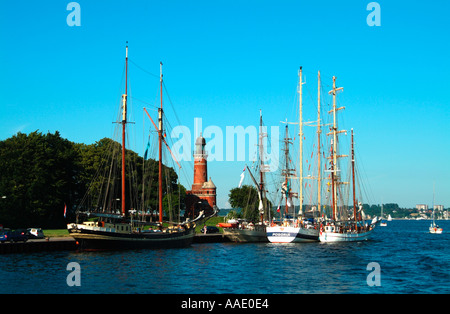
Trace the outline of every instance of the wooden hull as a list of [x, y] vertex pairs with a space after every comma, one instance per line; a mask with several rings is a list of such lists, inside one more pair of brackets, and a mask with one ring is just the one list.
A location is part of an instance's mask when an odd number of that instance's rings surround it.
[[69, 230], [71, 235], [79, 244], [79, 250], [116, 250], [139, 249], [151, 249], [174, 248], [181, 248], [190, 246], [193, 241], [194, 233], [194, 229], [192, 228], [183, 231], [171, 232], [131, 233], [124, 233], [108, 232], [96, 230], [89, 230], [81, 229]]

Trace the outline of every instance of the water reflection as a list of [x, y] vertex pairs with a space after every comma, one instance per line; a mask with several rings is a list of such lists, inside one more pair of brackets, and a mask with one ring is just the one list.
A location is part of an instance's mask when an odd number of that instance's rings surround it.
[[[388, 226], [374, 232], [373, 240], [360, 243], [326, 243], [280, 244], [265, 243], [243, 244], [226, 243], [196, 244], [184, 249], [123, 251], [119, 252], [54, 252], [0, 255], [0, 264], [9, 266], [0, 268], [0, 277], [5, 284], [0, 287], [1, 293], [170, 293], [193, 293], [208, 294], [213, 293], [262, 294], [281, 293], [450, 293], [450, 233], [443, 234], [438, 237], [418, 230], [422, 227], [426, 231], [427, 223], [392, 221]], [[66, 283], [68, 273], [66, 269], [68, 262], [78, 262], [81, 267], [81, 287], [68, 287]], [[366, 280], [369, 273], [366, 269], [369, 262], [378, 262], [381, 267], [381, 287], [368, 287]], [[450, 222], [447, 226], [442, 223], [445, 230], [450, 230]]]

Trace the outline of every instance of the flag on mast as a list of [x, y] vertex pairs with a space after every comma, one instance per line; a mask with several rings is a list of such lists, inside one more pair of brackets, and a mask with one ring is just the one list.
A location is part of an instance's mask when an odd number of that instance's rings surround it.
[[64, 212], [64, 218], [66, 218], [67, 206], [65, 203]]
[[241, 180], [240, 178], [239, 186], [237, 187], [241, 188], [245, 175], [245, 169], [247, 168], [244, 168], [244, 169], [241, 175], [240, 174]]

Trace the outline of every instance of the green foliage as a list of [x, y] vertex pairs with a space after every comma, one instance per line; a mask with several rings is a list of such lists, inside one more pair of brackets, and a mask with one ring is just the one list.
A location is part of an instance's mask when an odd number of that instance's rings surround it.
[[[398, 204], [394, 203], [389, 203], [387, 204], [383, 204], [383, 216], [386, 218], [390, 214], [392, 218], [404, 218], [409, 217], [414, 213], [418, 213], [418, 210], [414, 208], [415, 209], [404, 208], [400, 208]], [[378, 216], [378, 218], [381, 214], [381, 205], [373, 205], [363, 204], [363, 209], [365, 213], [373, 217], [374, 216]]]
[[220, 227], [218, 227], [218, 224], [224, 221], [223, 217], [216, 216], [210, 218], [205, 222], [196, 226], [195, 231], [197, 233], [202, 233], [202, 227], [203, 229], [204, 225], [209, 226], [216, 226], [219, 228], [219, 232], [222, 233], [223, 233], [223, 229]]
[[[58, 132], [45, 134], [36, 131], [29, 134], [19, 133], [12, 137], [0, 142], [0, 220], [0, 224], [12, 228], [24, 227], [63, 228], [73, 217], [75, 209], [89, 209], [110, 207], [120, 209], [121, 187], [121, 144], [105, 137], [92, 145], [76, 144], [62, 138]], [[141, 209], [144, 203], [146, 209], [157, 210], [158, 198], [158, 162], [151, 159], [145, 161], [145, 175], [143, 166], [144, 160], [133, 151], [127, 150], [126, 157], [126, 209]], [[173, 169], [163, 166], [163, 193], [166, 215], [174, 218], [178, 210], [179, 199], [178, 194], [177, 175]], [[170, 198], [174, 212], [168, 213], [168, 198]], [[68, 212], [67, 221], [63, 215], [65, 204]], [[181, 186], [182, 204], [186, 189]], [[142, 199], [142, 189], [145, 189], [145, 200]]]
[[[259, 199], [257, 190], [254, 186], [244, 185], [240, 188], [234, 188], [230, 190], [229, 197], [229, 203], [233, 209], [241, 209], [240, 215], [244, 218], [256, 222], [260, 220], [259, 207]], [[266, 199], [263, 201], [268, 205], [264, 206], [266, 209], [266, 216], [268, 211], [273, 205]]]
[[[121, 151], [121, 145], [113, 140], [104, 138], [92, 145], [76, 144], [77, 149], [80, 156], [80, 163], [83, 170], [80, 175], [80, 180], [83, 187], [83, 196], [88, 192], [88, 197], [82, 204], [83, 209], [111, 208], [120, 211], [121, 207]], [[125, 160], [126, 168], [126, 183], [125, 187], [126, 191], [126, 208], [136, 208], [140, 205], [137, 196], [137, 190], [133, 192], [133, 188], [141, 181], [142, 175], [142, 158], [132, 151], [126, 150]]]
[[11, 227], [18, 227], [36, 225], [40, 227], [57, 226], [64, 225], [63, 213], [65, 204], [69, 207], [77, 201], [78, 177], [80, 172], [79, 157], [74, 148], [74, 144], [67, 140], [60, 137], [59, 132], [44, 134], [37, 131], [27, 134], [19, 133], [6, 140], [0, 142], [0, 194], [7, 197], [0, 201], [0, 222]]

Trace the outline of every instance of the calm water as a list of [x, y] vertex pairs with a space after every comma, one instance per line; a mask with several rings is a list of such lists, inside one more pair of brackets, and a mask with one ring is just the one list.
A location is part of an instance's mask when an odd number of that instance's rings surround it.
[[[385, 227], [377, 227], [371, 241], [360, 243], [347, 243], [329, 244], [321, 243], [299, 244], [236, 244], [232, 243], [194, 244], [189, 248], [168, 250], [144, 250], [121, 252], [58, 252], [0, 255], [0, 293], [189, 293], [209, 294], [214, 293], [262, 294], [321, 293], [450, 293], [450, 221], [438, 221], [444, 229], [443, 235], [428, 234], [429, 221], [392, 221]], [[78, 262], [81, 268], [81, 286], [69, 287], [65, 281], [69, 273], [66, 269], [69, 262]], [[366, 280], [371, 270], [366, 269], [369, 262], [379, 262], [381, 273], [381, 286], [369, 287]]]

